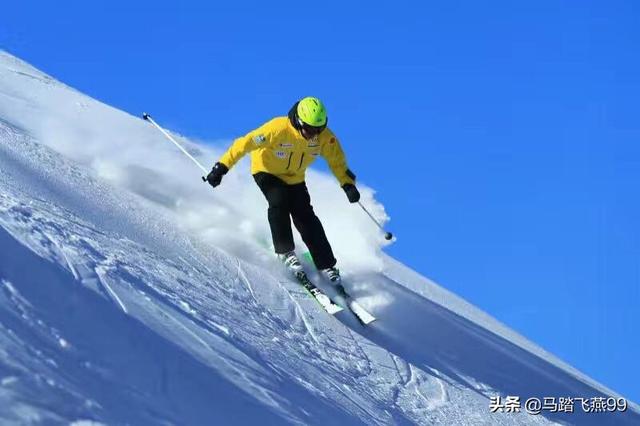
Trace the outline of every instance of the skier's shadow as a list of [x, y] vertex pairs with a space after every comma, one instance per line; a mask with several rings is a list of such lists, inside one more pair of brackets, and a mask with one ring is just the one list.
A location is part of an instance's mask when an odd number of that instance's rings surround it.
[[[374, 312], [380, 319], [367, 327], [354, 326], [352, 321], [343, 318], [344, 323], [369, 340], [417, 367], [425, 373], [460, 387], [469, 389], [487, 398], [487, 413], [489, 413], [489, 395], [519, 396], [522, 404], [529, 398], [538, 398], [544, 402], [544, 397], [554, 397], [556, 402], [561, 397], [590, 398], [599, 396], [610, 397], [564, 370], [460, 315], [408, 289], [385, 276], [372, 274], [357, 279], [376, 284], [374, 288], [387, 289], [393, 294], [394, 300], [379, 312]], [[640, 413], [630, 410], [612, 413], [585, 413], [580, 403], [576, 400], [573, 413], [554, 413], [547, 410], [539, 414], [553, 421], [583, 425], [602, 425], [609, 424], [624, 425], [640, 424]], [[497, 416], [509, 416], [514, 414], [496, 413]], [[486, 385], [482, 388], [472, 382]], [[492, 391], [485, 391], [488, 386]]]

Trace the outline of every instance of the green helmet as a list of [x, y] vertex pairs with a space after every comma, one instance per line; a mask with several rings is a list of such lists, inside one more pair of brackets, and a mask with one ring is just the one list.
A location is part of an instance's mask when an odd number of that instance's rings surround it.
[[302, 123], [315, 127], [322, 127], [326, 126], [327, 120], [327, 116], [325, 108], [321, 101], [317, 98], [313, 97], [306, 97], [299, 101], [297, 108], [297, 115]]

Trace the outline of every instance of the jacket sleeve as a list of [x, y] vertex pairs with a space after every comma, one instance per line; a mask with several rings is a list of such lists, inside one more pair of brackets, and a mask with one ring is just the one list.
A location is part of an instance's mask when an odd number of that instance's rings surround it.
[[324, 157], [333, 173], [339, 182], [341, 186], [348, 184], [355, 184], [355, 176], [348, 168], [345, 155], [339, 142], [333, 133], [329, 131], [329, 136], [324, 142], [321, 147], [321, 155]]
[[273, 120], [241, 137], [237, 138], [219, 160], [219, 162], [223, 164], [230, 170], [244, 155], [259, 148], [270, 146], [273, 142], [277, 130], [273, 127]]

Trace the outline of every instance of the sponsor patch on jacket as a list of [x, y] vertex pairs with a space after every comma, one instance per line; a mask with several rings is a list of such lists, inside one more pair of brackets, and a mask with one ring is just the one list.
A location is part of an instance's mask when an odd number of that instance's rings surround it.
[[261, 134], [257, 135], [256, 135], [252, 138], [254, 142], [256, 145], [260, 145], [264, 143], [266, 140], [265, 136]]
[[293, 146], [293, 144], [291, 143], [281, 143], [280, 146], [284, 148], [294, 147]]
[[282, 151], [276, 151], [275, 154], [277, 157], [282, 159], [286, 157], [286, 152]]

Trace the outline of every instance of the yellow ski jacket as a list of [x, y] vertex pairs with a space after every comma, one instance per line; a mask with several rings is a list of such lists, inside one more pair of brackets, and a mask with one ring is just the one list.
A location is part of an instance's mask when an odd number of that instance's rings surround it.
[[296, 184], [305, 181], [305, 171], [315, 160], [319, 155], [325, 158], [331, 170], [338, 180], [341, 186], [348, 183], [355, 184], [355, 177], [347, 166], [345, 156], [338, 140], [331, 130], [327, 128], [317, 136], [308, 140], [303, 137], [297, 129], [293, 127], [288, 117], [282, 116], [273, 119], [242, 137], [236, 139], [219, 161], [230, 169], [247, 153], [251, 152], [251, 173], [266, 172], [276, 176], [288, 184]]

